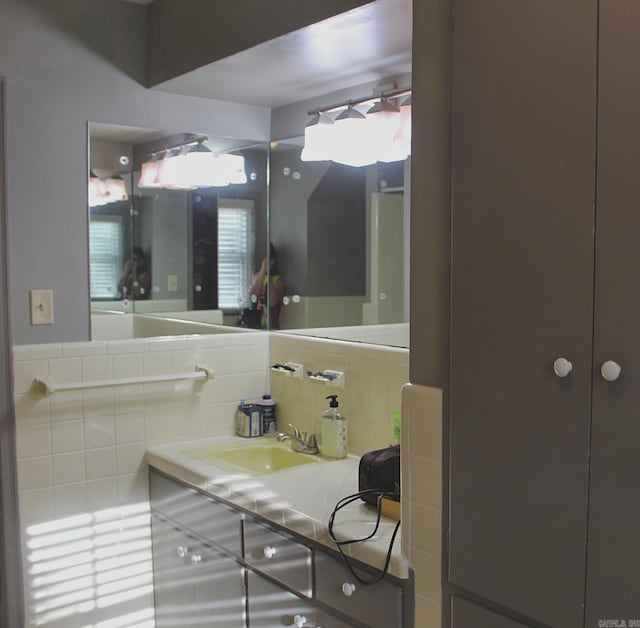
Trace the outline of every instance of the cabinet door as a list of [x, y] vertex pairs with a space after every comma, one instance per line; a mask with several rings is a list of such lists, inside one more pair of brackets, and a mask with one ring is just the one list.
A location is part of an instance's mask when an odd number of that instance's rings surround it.
[[192, 568], [188, 556], [192, 540], [160, 518], [152, 516], [152, 540], [156, 623], [157, 627], [178, 627], [183, 625], [186, 610], [193, 606], [193, 595]]
[[[593, 293], [593, 246], [595, 173], [596, 3], [577, 0], [550, 3], [531, 0], [456, 0], [453, 7], [453, 163], [450, 415], [450, 543], [449, 580], [455, 585], [545, 624], [566, 628], [582, 627], [586, 539]], [[554, 360], [563, 356], [573, 363], [573, 371], [563, 379], [553, 373]]]
[[155, 592], [156, 626], [182, 626], [191, 625], [226, 628], [243, 627], [245, 612], [244, 573], [242, 567], [233, 560], [202, 541], [181, 531], [154, 515], [152, 522], [152, 530]]
[[[635, 0], [608, 0], [600, 4], [598, 179], [597, 194], [595, 311], [593, 405], [587, 572], [586, 627], [598, 627], [598, 620], [615, 619], [634, 620], [640, 625], [640, 268], [640, 68], [640, 4]], [[623, 369], [617, 381], [605, 381], [600, 373], [601, 365], [608, 360], [616, 361]]]
[[248, 572], [248, 597], [249, 619], [251, 628], [274, 628], [278, 627], [307, 628], [347, 628], [354, 625], [344, 622], [333, 615], [319, 608], [315, 607], [308, 601], [302, 599], [270, 582], [253, 572]]
[[451, 607], [451, 624], [452, 628], [526, 628], [524, 624], [499, 615], [465, 600], [460, 598], [453, 597]]
[[316, 555], [316, 596], [318, 600], [371, 628], [378, 628], [399, 627], [403, 625], [403, 593], [402, 588], [385, 580], [372, 585], [364, 585], [357, 582], [343, 563], [319, 551]]

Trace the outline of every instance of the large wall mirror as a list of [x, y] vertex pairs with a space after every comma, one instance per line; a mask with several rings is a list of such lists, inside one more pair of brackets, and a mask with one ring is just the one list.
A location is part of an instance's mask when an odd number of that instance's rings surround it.
[[[89, 126], [90, 149], [89, 165], [90, 285], [93, 339], [188, 333], [215, 333], [221, 325], [237, 328], [239, 315], [250, 303], [250, 289], [256, 271], [267, 254], [268, 144], [211, 137], [204, 134], [145, 129], [91, 122]], [[137, 314], [126, 318], [112, 315]]]
[[[404, 347], [409, 347], [409, 158], [357, 167], [330, 161], [302, 161], [303, 137], [258, 144], [191, 134], [91, 123], [89, 195], [92, 338], [103, 339], [270, 329], [299, 334]], [[198, 180], [197, 159], [189, 167], [191, 180], [166, 165], [173, 159], [195, 154], [222, 168], [213, 182]], [[258, 306], [267, 313], [239, 326], [242, 311]], [[271, 287], [268, 308], [262, 295], [267, 285]], [[272, 276], [269, 282], [261, 270]]]
[[329, 161], [304, 161], [300, 158], [305, 138], [299, 137], [272, 143], [270, 183], [270, 236], [277, 252], [279, 269], [284, 281], [284, 296], [280, 314], [280, 329], [294, 333], [407, 347], [409, 342], [409, 158], [357, 167]]

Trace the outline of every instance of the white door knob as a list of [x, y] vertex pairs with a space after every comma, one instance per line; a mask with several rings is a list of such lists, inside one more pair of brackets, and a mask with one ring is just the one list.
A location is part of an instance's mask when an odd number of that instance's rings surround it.
[[608, 360], [603, 363], [601, 367], [601, 374], [603, 378], [607, 381], [614, 381], [618, 379], [621, 373], [622, 369], [620, 365], [614, 361]]
[[555, 360], [553, 364], [553, 368], [554, 372], [558, 377], [563, 378], [567, 376], [572, 370], [573, 366], [571, 362], [564, 357], [560, 357]]
[[273, 557], [276, 553], [276, 548], [271, 546], [265, 546], [264, 550], [263, 551], [265, 558], [269, 559]]
[[351, 597], [354, 592], [355, 592], [356, 588], [355, 584], [345, 582], [342, 586], [342, 591], [345, 596], [350, 597]]
[[304, 616], [299, 615], [295, 615], [293, 620], [294, 624], [293, 625], [297, 628], [303, 628], [305, 623], [307, 622], [307, 618]]

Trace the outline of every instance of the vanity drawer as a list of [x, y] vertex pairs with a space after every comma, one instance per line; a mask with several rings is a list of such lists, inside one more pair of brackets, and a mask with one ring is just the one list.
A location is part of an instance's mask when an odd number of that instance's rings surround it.
[[241, 514], [221, 503], [205, 496], [191, 488], [150, 470], [149, 477], [149, 489], [151, 508], [164, 514], [176, 522], [235, 554], [240, 555], [242, 551], [241, 530]]
[[312, 588], [312, 550], [308, 547], [301, 544], [291, 537], [283, 535], [248, 518], [244, 522], [244, 535], [245, 561], [250, 565], [285, 584], [305, 596], [310, 597]]
[[300, 598], [292, 593], [281, 588], [253, 572], [248, 571], [248, 615], [251, 628], [295, 627], [300, 626], [307, 628], [352, 628], [352, 624], [345, 622], [326, 611], [312, 605], [311, 601]]
[[[316, 596], [318, 600], [372, 628], [388, 628], [392, 626], [402, 626], [402, 588], [387, 581], [382, 581], [372, 585], [366, 585], [359, 583], [342, 563], [330, 557], [320, 553], [316, 553], [315, 569], [316, 579]], [[373, 577], [365, 573], [364, 578]]]

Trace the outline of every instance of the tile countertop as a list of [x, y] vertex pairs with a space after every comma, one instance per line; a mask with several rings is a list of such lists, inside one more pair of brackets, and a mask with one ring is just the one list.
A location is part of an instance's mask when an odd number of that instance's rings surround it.
[[[158, 446], [148, 449], [145, 455], [147, 464], [169, 475], [287, 528], [335, 550], [336, 546], [328, 534], [328, 521], [337, 501], [358, 491], [358, 457], [353, 456], [340, 460], [324, 460], [316, 464], [309, 464], [275, 472], [254, 475], [233, 473], [196, 459], [184, 453], [190, 449], [244, 442], [251, 443], [256, 440], [230, 436], [225, 436]], [[369, 535], [375, 526], [376, 516], [375, 509], [357, 500], [340, 510], [335, 519], [334, 531], [338, 539], [362, 538]], [[375, 568], [382, 569], [396, 522], [383, 517], [376, 535], [369, 541], [344, 545], [345, 553]], [[388, 573], [402, 579], [409, 578], [408, 561], [400, 554], [401, 534], [400, 529], [395, 538]], [[284, 443], [278, 446], [289, 448]]]

